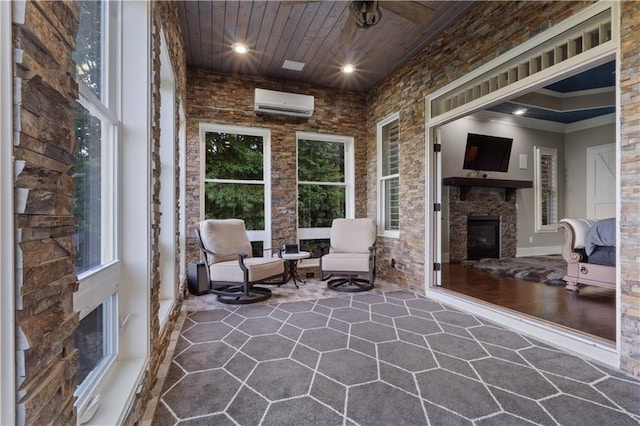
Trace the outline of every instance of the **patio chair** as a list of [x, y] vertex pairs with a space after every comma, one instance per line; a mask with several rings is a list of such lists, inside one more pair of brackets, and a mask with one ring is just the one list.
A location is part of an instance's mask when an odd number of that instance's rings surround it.
[[375, 245], [377, 232], [374, 220], [367, 218], [359, 218], [357, 219], [334, 219], [331, 227], [329, 252], [320, 257], [320, 275], [322, 280], [328, 280], [327, 287], [332, 290], [346, 292], [357, 292], [370, 290], [374, 287], [375, 269]]
[[281, 257], [253, 257], [252, 247], [246, 231], [244, 221], [240, 219], [210, 219], [201, 222], [196, 230], [197, 240], [206, 262], [208, 266], [207, 270], [211, 287], [210, 292], [216, 294], [219, 302], [227, 304], [246, 304], [258, 302], [268, 299], [271, 295], [271, 290], [257, 285], [261, 284], [282, 285], [288, 280], [284, 261]]

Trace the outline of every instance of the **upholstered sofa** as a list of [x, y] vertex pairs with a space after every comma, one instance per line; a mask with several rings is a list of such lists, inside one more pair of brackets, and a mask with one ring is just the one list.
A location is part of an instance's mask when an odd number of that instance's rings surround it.
[[[565, 218], [560, 221], [559, 225], [564, 231], [564, 241], [562, 254], [567, 263], [567, 271], [564, 279], [567, 283], [566, 288], [573, 291], [578, 291], [583, 285], [592, 285], [612, 289], [616, 289], [616, 276], [615, 257], [612, 261], [610, 255], [603, 261], [597, 257], [605, 252], [615, 254], [615, 235], [601, 238], [598, 233], [598, 226], [605, 225], [604, 221], [597, 221], [585, 219], [575, 219]], [[599, 245], [594, 244], [594, 240], [603, 244]], [[611, 229], [610, 222], [606, 224]]]

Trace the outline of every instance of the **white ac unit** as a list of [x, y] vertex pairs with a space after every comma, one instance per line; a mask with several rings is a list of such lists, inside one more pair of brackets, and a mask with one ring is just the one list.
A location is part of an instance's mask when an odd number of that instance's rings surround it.
[[312, 96], [291, 93], [255, 88], [254, 111], [263, 113], [276, 114], [304, 117], [309, 117], [313, 114], [314, 108], [314, 97]]

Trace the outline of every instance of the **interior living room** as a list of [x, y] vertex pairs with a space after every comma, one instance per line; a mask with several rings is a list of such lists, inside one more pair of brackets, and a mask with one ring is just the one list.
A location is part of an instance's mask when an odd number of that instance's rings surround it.
[[[562, 257], [564, 234], [562, 227], [547, 229], [537, 222], [540, 210], [549, 211], [557, 218], [581, 218], [604, 219], [616, 216], [615, 173], [615, 60], [590, 68], [553, 83], [442, 126], [442, 203], [443, 207], [442, 246], [444, 265], [442, 287], [615, 342], [615, 289], [605, 289], [595, 286], [580, 289], [580, 295], [566, 290], [567, 261]], [[550, 170], [555, 172], [550, 181], [557, 198], [552, 209], [538, 201], [533, 182], [542, 170], [537, 168], [541, 150], [550, 150], [558, 162]], [[500, 181], [524, 186], [515, 190], [510, 203], [503, 204], [504, 190], [480, 185]], [[494, 149], [486, 153], [478, 152], [473, 160], [467, 161], [470, 152], [478, 145], [482, 150], [486, 135], [501, 135], [489, 137], [492, 145], [502, 143], [505, 150]], [[479, 182], [461, 197], [462, 188], [452, 184], [455, 176], [487, 179]], [[476, 222], [473, 227], [467, 216], [469, 211]], [[476, 191], [479, 204], [473, 204], [473, 195]], [[513, 234], [502, 237], [501, 231]]]
[[[462, 1], [65, 1], [0, 1], [0, 343], [0, 424], [601, 424], [639, 424], [640, 387], [640, 232], [638, 92], [640, 3], [632, 1], [510, 2]], [[606, 218], [613, 218], [613, 243], [597, 244], [616, 256], [612, 265], [595, 264], [586, 234]], [[525, 275], [509, 276], [491, 264], [542, 257]], [[563, 87], [585, 73], [591, 85], [572, 94]], [[483, 252], [488, 235], [493, 237], [493, 251]], [[489, 145], [489, 160], [475, 156]], [[515, 107], [528, 110], [516, 118]]]

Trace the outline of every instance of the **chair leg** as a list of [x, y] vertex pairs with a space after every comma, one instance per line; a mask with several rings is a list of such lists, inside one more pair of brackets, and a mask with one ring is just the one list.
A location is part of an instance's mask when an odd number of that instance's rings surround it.
[[365, 279], [354, 277], [356, 276], [348, 276], [350, 277], [345, 277], [329, 280], [327, 284], [327, 288], [335, 291], [344, 292], [359, 292], [368, 291], [374, 288], [373, 282]]
[[229, 287], [223, 290], [212, 289], [211, 292], [217, 295], [217, 300], [221, 303], [235, 305], [249, 304], [264, 301], [271, 297], [272, 293], [270, 289], [254, 286], [239, 286], [237, 287]]

